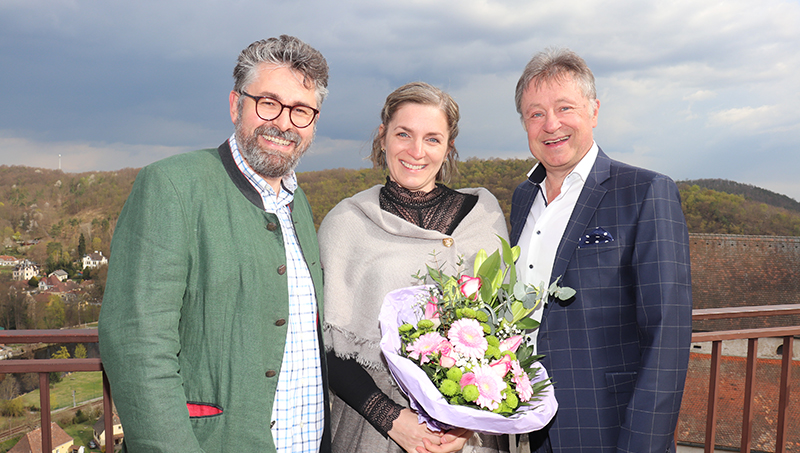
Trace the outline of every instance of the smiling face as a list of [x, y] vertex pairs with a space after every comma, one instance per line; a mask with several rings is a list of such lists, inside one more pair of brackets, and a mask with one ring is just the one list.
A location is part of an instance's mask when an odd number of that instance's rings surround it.
[[[256, 113], [255, 100], [244, 96], [240, 105], [240, 94], [234, 91], [230, 95], [230, 108], [231, 118], [236, 127], [236, 138], [243, 156], [250, 166], [270, 183], [275, 188], [279, 186], [280, 179], [294, 170], [300, 158], [310, 146], [314, 138], [315, 122], [304, 128], [297, 128], [290, 121], [288, 108], [283, 110], [278, 117], [270, 121], [263, 120]], [[288, 106], [301, 105], [318, 108], [314, 86], [307, 87], [301, 82], [302, 77], [288, 68], [262, 63], [255, 80], [243, 90], [254, 96], [269, 96]]]
[[435, 187], [436, 176], [447, 155], [449, 138], [447, 121], [444, 113], [439, 106], [407, 103], [398, 108], [388, 125], [381, 124], [379, 134], [385, 135], [382, 144], [386, 152], [386, 163], [391, 180], [408, 190], [428, 192]]
[[528, 138], [529, 147], [533, 156], [545, 166], [548, 174], [563, 180], [591, 148], [593, 141], [593, 129], [597, 124], [599, 101], [586, 99], [570, 75], [562, 79], [546, 82], [537, 88], [533, 80], [521, 97], [521, 109], [523, 122]]

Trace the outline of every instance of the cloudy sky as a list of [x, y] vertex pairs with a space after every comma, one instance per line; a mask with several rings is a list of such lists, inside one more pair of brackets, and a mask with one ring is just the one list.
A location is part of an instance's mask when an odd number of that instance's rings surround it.
[[569, 47], [585, 58], [595, 73], [601, 107], [595, 140], [611, 157], [658, 171], [677, 179], [722, 178], [759, 186], [800, 199], [800, 1], [744, 0], [716, 1], [678, 0], [586, 0], [582, 1], [506, 0], [406, 0], [400, 1], [350, 0], [240, 0], [221, 2], [206, 0], [0, 0], [0, 164], [58, 168], [60, 153], [64, 172], [77, 172], [139, 167], [176, 153], [218, 145], [233, 132], [227, 105], [237, 53], [254, 40], [286, 33], [299, 37], [324, 53], [331, 68], [330, 95], [323, 106], [315, 144], [297, 170], [365, 167], [371, 133], [378, 125], [378, 112], [387, 94], [405, 82], [423, 80], [447, 90], [459, 102], [462, 111], [461, 132], [457, 144], [462, 158], [525, 158], [531, 155], [513, 103], [514, 84], [532, 54], [548, 46]]

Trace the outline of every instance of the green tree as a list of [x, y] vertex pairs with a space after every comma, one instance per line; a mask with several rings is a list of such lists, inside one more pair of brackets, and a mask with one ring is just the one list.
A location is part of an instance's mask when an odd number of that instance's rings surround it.
[[86, 358], [87, 356], [87, 351], [86, 347], [82, 344], [78, 344], [75, 348], [74, 353], [74, 357], [77, 358]]
[[34, 276], [29, 279], [28, 284], [31, 287], [38, 287], [39, 281], [39, 279], [35, 276]]
[[0, 403], [0, 411], [4, 416], [11, 417], [19, 417], [24, 415], [24, 408], [21, 396], [10, 400], [5, 400]]
[[66, 319], [65, 314], [65, 306], [63, 301], [59, 295], [54, 294], [49, 297], [42, 322], [44, 329], [57, 329], [63, 327]]
[[86, 253], [86, 242], [83, 233], [81, 233], [79, 237], [78, 245], [77, 250], [78, 259], [81, 259]]
[[[60, 349], [51, 355], [51, 359], [69, 359], [70, 355], [66, 347], [61, 345]], [[51, 385], [62, 381], [62, 373], [56, 372], [50, 372], [50, 383]]]

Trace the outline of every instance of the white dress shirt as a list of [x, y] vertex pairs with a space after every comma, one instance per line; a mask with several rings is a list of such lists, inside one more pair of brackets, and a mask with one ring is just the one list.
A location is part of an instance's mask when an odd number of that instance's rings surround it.
[[[589, 151], [563, 181], [560, 193], [551, 203], [547, 204], [546, 185], [547, 176], [540, 184], [540, 190], [534, 200], [519, 239], [520, 256], [516, 264], [518, 279], [528, 285], [532, 285], [546, 290], [549, 285], [556, 252], [585, 182], [595, 162], [598, 152], [598, 147], [594, 141]], [[530, 316], [537, 321], [541, 321], [544, 304], [540, 304]], [[536, 351], [536, 332], [530, 335], [529, 341]], [[535, 165], [528, 176], [536, 169]]]

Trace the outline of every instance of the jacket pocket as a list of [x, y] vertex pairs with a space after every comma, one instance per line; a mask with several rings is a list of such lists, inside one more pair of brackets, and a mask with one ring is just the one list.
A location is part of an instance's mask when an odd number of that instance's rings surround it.
[[624, 393], [633, 391], [637, 380], [637, 372], [610, 372], [606, 374], [606, 380], [608, 391], [611, 393]]
[[223, 411], [221, 407], [217, 405], [208, 403], [192, 402], [187, 402], [187, 408], [191, 419], [195, 419], [213, 417], [221, 415]]

